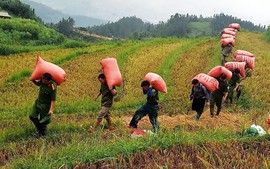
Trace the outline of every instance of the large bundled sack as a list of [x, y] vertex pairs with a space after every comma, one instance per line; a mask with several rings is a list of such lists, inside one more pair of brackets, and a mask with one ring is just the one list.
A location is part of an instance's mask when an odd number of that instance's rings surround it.
[[238, 33], [238, 30], [234, 28], [224, 28], [223, 31], [225, 30], [232, 31]]
[[101, 64], [106, 81], [109, 88], [113, 88], [114, 86], [118, 86], [120, 87], [122, 83], [122, 78], [117, 62], [118, 61], [114, 58], [107, 58], [102, 60], [101, 60], [100, 64]]
[[237, 29], [239, 32], [241, 27], [239, 23], [231, 23], [231, 25], [230, 23], [228, 27], [231, 28]]
[[44, 61], [40, 56], [37, 59], [35, 68], [30, 77], [30, 80], [37, 80], [42, 78], [44, 73], [50, 73], [52, 75], [52, 79], [59, 85], [63, 82], [64, 82], [66, 78], [66, 74], [64, 70], [60, 67], [52, 63]]
[[230, 80], [232, 76], [232, 72], [226, 68], [222, 66], [217, 66], [213, 68], [209, 71], [208, 75], [216, 78], [221, 77], [219, 76], [223, 73], [226, 74], [226, 79], [229, 80]]
[[237, 32], [225, 29], [225, 30], [222, 31], [223, 33], [232, 35], [236, 37], [237, 33]]
[[148, 72], [144, 78], [144, 80], [148, 81], [151, 85], [153, 87], [159, 91], [162, 92], [167, 93], [167, 89], [166, 84], [162, 78], [162, 77], [155, 73], [151, 73], [151, 71], [149, 74]]
[[238, 55], [243, 55], [251, 57], [254, 57], [254, 54], [250, 52], [243, 50], [237, 50], [232, 54], [236, 57]]
[[223, 38], [225, 39], [221, 39], [221, 41], [220, 41], [222, 45], [226, 46], [231, 43], [233, 47], [235, 46], [235, 42], [234, 38]]
[[235, 38], [235, 36], [234, 35], [226, 34], [222, 34], [221, 37], [221, 39], [230, 38], [236, 39]]
[[237, 67], [240, 71], [240, 74], [243, 78], [245, 75], [245, 69], [246, 63], [244, 62], [226, 62], [225, 65], [226, 68], [233, 72]]
[[238, 62], [246, 62], [246, 63], [250, 69], [251, 68], [253, 70], [254, 70], [255, 58], [253, 57], [251, 57], [243, 55], [238, 55], [235, 57], [235, 61]]
[[206, 74], [202, 73], [201, 73], [197, 75], [192, 79], [196, 79], [208, 89], [206, 90], [209, 90], [211, 92], [216, 91], [214, 90], [218, 89], [219, 83], [217, 79]]

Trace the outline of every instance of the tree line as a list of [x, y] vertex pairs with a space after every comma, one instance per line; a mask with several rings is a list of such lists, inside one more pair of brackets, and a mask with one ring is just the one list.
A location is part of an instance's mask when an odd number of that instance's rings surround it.
[[185, 14], [177, 14], [171, 16], [166, 22], [159, 22], [157, 25], [142, 21], [143, 20], [134, 16], [130, 17], [125, 17], [116, 22], [109, 22], [105, 24], [98, 26], [88, 27], [87, 30], [92, 33], [100, 34], [106, 36], [122, 38], [127, 38], [129, 37], [137, 39], [151, 37], [191, 37], [191, 35], [200, 36], [211, 36], [219, 34], [223, 28], [227, 27], [231, 23], [236, 22], [240, 24], [242, 29], [253, 31], [266, 32], [266, 26], [262, 25], [256, 25], [250, 21], [244, 21], [238, 18], [222, 13], [216, 14], [212, 17], [207, 17]]

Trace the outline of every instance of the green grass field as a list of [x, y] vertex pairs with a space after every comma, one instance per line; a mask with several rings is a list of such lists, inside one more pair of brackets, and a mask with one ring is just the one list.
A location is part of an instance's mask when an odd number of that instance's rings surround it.
[[[262, 137], [246, 137], [241, 134], [242, 130], [250, 126], [255, 121], [267, 131], [267, 126], [265, 120], [269, 112], [270, 93], [267, 88], [270, 84], [268, 66], [270, 62], [270, 43], [263, 41], [263, 33], [241, 32], [237, 35], [235, 50], [242, 49], [254, 53], [256, 59], [255, 68], [251, 78], [245, 79], [243, 93], [238, 104], [223, 108], [220, 118], [209, 119], [209, 108], [205, 107], [205, 111], [199, 122], [194, 122], [195, 112], [190, 111], [191, 104], [188, 98], [191, 88], [191, 78], [200, 73], [207, 73], [215, 66], [220, 64], [220, 58], [221, 50], [218, 37], [179, 39], [175, 38], [153, 39], [141, 41], [130, 41], [103, 43], [94, 44], [87, 47], [70, 49], [57, 49], [19, 54], [0, 57], [0, 113], [0, 167], [5, 168], [124, 168], [269, 168], [269, 135]], [[34, 68], [36, 59], [39, 54], [47, 61], [54, 63], [62, 67], [67, 72], [67, 80], [58, 88], [57, 101], [54, 114], [46, 136], [41, 138], [32, 137], [35, 130], [34, 126], [29, 120], [28, 115], [37, 96], [39, 88], [29, 81], [29, 76]], [[149, 136], [135, 139], [130, 137], [131, 133], [126, 127], [134, 112], [147, 99], [142, 94], [140, 84], [147, 72], [155, 72], [161, 75], [167, 83], [168, 94], [160, 93], [160, 132]], [[96, 117], [100, 109], [100, 100], [93, 101], [99, 91], [99, 83], [97, 77], [101, 70], [100, 61], [107, 57], [116, 58], [123, 77], [123, 86], [117, 88], [119, 101], [114, 103], [111, 114], [115, 131], [108, 131], [104, 120], [101, 127], [94, 133], [90, 134], [86, 130], [95, 123]], [[147, 116], [138, 124], [141, 129], [152, 129]], [[234, 60], [231, 55], [229, 60]]]

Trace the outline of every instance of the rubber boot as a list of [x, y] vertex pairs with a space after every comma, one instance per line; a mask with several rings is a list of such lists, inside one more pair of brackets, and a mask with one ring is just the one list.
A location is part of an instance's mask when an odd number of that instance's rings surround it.
[[94, 131], [98, 126], [100, 126], [101, 121], [96, 121], [94, 128], [90, 127], [88, 130], [89, 133], [95, 132]]
[[108, 123], [108, 129], [111, 131], [115, 129], [113, 128], [111, 119], [109, 118], [110, 119], [106, 119]]
[[36, 128], [39, 133], [40, 129], [41, 126], [38, 118], [30, 117], [29, 117], [31, 121], [32, 121]]
[[47, 125], [45, 124], [40, 124], [40, 128], [38, 132], [39, 132], [39, 136], [41, 137], [46, 135], [46, 133]]

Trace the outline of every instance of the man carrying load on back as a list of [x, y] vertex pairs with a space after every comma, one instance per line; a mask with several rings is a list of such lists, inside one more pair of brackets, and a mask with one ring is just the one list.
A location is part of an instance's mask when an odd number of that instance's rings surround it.
[[159, 126], [157, 118], [158, 116], [158, 100], [159, 102], [158, 90], [157, 90], [149, 85], [151, 84], [147, 81], [142, 81], [141, 86], [143, 91], [144, 92], [142, 93], [147, 95], [147, 102], [138, 109], [135, 113], [129, 125], [130, 128], [137, 128], [137, 125], [138, 123], [142, 118], [148, 114], [150, 122], [151, 122], [153, 129], [154, 133], [155, 132], [159, 130]]
[[232, 53], [232, 49], [233, 49], [232, 43], [230, 43], [226, 45], [221, 44], [223, 45], [221, 45], [222, 51], [222, 56], [221, 60], [222, 60], [221, 64], [223, 67], [226, 62], [227, 62], [226, 58]]
[[53, 111], [55, 104], [56, 97], [57, 85], [52, 79], [52, 78], [51, 74], [47, 73], [46, 72], [43, 76], [41, 80], [37, 81], [33, 80], [33, 83], [38, 86], [40, 86], [40, 90], [39, 92], [38, 99], [36, 100], [32, 110], [32, 112], [29, 117], [34, 124], [38, 132], [38, 137], [46, 135], [45, 131], [46, 131], [47, 126], [51, 121], [51, 117], [49, 116], [53, 115]]
[[233, 100], [234, 94], [238, 88], [240, 83], [240, 70], [237, 68], [232, 72], [232, 76], [230, 80], [229, 81], [229, 88], [228, 97], [226, 98], [226, 102], [224, 103], [228, 104], [228, 100], [229, 100], [229, 104], [232, 104]]
[[228, 94], [228, 84], [226, 80], [226, 74], [222, 73], [218, 79], [219, 85], [218, 89], [212, 92], [210, 100], [210, 116], [213, 117], [214, 117], [214, 105], [216, 104], [217, 107], [216, 116], [218, 116], [221, 110], [222, 101], [225, 101]]
[[247, 77], [251, 77], [252, 75], [252, 69], [249, 68], [247, 64], [246, 63], [245, 72], [245, 76], [244, 77], [240, 79], [240, 82], [236, 91], [236, 101], [238, 101], [242, 92], [243, 88], [244, 84], [243, 86], [243, 82]]
[[98, 95], [95, 99], [95, 100], [101, 95], [102, 95], [101, 104], [101, 110], [97, 118], [96, 124], [95, 124], [94, 128], [89, 128], [88, 132], [92, 132], [99, 126], [100, 126], [102, 119], [105, 118], [108, 124], [108, 129], [110, 130], [114, 130], [112, 126], [112, 123], [110, 115], [110, 111], [109, 111], [112, 106], [113, 102], [113, 97], [116, 96], [117, 92], [116, 93], [115, 87], [114, 87], [110, 89], [109, 88], [105, 78], [105, 75], [103, 74], [99, 74], [98, 78], [101, 84], [101, 86], [100, 91]]
[[203, 112], [204, 106], [207, 101], [208, 103], [209, 95], [206, 88], [197, 80], [199, 79], [193, 79], [192, 82], [193, 87], [192, 88], [190, 96], [190, 100], [192, 100], [192, 110], [194, 110], [198, 113], [197, 114], [195, 118], [195, 121], [198, 121], [200, 117]]

